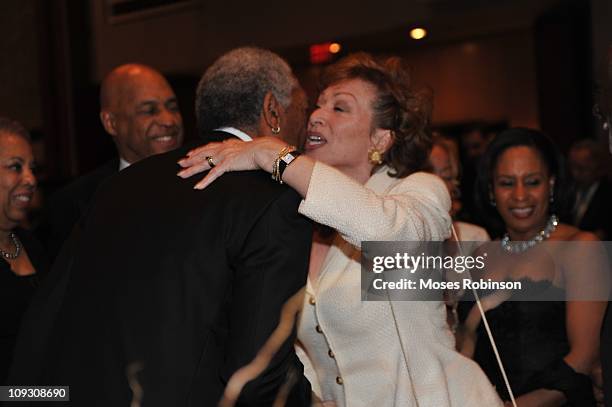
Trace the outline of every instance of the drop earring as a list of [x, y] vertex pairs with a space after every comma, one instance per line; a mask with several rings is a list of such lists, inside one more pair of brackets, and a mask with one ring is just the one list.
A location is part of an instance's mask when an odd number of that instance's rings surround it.
[[382, 154], [379, 150], [375, 148], [371, 148], [368, 152], [368, 160], [371, 164], [375, 165], [379, 165], [383, 163], [383, 158]]

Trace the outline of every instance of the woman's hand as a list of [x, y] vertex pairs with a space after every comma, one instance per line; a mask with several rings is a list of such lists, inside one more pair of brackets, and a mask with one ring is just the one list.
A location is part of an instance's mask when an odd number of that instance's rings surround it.
[[[216, 179], [226, 172], [262, 169], [271, 173], [273, 164], [278, 154], [287, 144], [283, 141], [274, 137], [259, 137], [248, 143], [237, 139], [229, 139], [222, 142], [210, 143], [192, 150], [182, 159], [177, 162], [183, 169], [176, 174], [184, 179], [210, 169], [207, 175], [193, 187], [197, 189], [204, 189]], [[212, 169], [209, 160], [215, 165]]]

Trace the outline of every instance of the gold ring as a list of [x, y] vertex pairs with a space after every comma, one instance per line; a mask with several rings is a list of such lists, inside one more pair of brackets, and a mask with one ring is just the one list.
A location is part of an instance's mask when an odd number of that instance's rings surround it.
[[215, 167], [215, 164], [212, 157], [210, 156], [206, 156], [205, 159], [206, 159], [208, 163], [211, 168]]

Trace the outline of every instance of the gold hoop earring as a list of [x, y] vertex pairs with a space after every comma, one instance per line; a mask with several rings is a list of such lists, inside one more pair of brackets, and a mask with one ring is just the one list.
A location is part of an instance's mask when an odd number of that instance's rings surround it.
[[368, 152], [368, 160], [371, 164], [375, 165], [379, 165], [383, 163], [383, 158], [382, 154], [379, 150], [375, 148], [371, 148]]
[[271, 131], [273, 134], [277, 135], [279, 134], [281, 130], [280, 123], [280, 119], [278, 115], [275, 111], [272, 111], [271, 113], [273, 117], [277, 119], [277, 123], [276, 127], [270, 125]]

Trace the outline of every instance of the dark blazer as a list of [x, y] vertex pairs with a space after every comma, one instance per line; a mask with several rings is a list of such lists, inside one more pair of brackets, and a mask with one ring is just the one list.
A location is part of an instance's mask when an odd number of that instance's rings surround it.
[[40, 217], [40, 221], [35, 230], [35, 234], [44, 247], [50, 259], [56, 258], [62, 246], [69, 236], [74, 226], [86, 211], [99, 185], [111, 176], [118, 172], [120, 159], [116, 158], [93, 171], [78, 178], [53, 194], [45, 205]]
[[612, 207], [612, 186], [609, 181], [602, 179], [579, 224], [577, 225], [580, 230], [590, 231], [603, 230], [605, 235], [603, 240], [612, 240], [612, 217], [610, 211]]
[[[311, 223], [296, 212], [301, 198], [292, 189], [274, 183], [266, 173], [253, 171], [226, 174], [202, 192], [192, 188], [202, 175], [183, 180], [177, 177], [177, 162], [189, 149], [185, 148], [149, 158], [131, 166], [111, 178], [99, 188], [74, 245], [74, 254], [67, 255], [64, 249], [45, 283], [52, 280], [64, 288], [41, 288], [53, 298], [45, 304], [54, 322], [47, 333], [35, 334], [35, 323], [27, 327], [11, 377], [12, 382], [69, 385], [72, 406], [129, 406], [135, 382], [143, 388], [143, 406], [216, 406], [231, 374], [252, 360], [276, 327], [283, 304], [306, 283], [311, 236]], [[298, 382], [291, 393], [289, 405], [310, 405], [310, 386], [303, 375], [303, 368], [293, 350], [294, 330], [263, 374], [244, 388], [238, 405], [270, 406], [289, 372], [297, 374]], [[34, 337], [42, 337], [44, 350], [28, 349], [27, 342]], [[29, 361], [32, 355], [41, 362]]]

